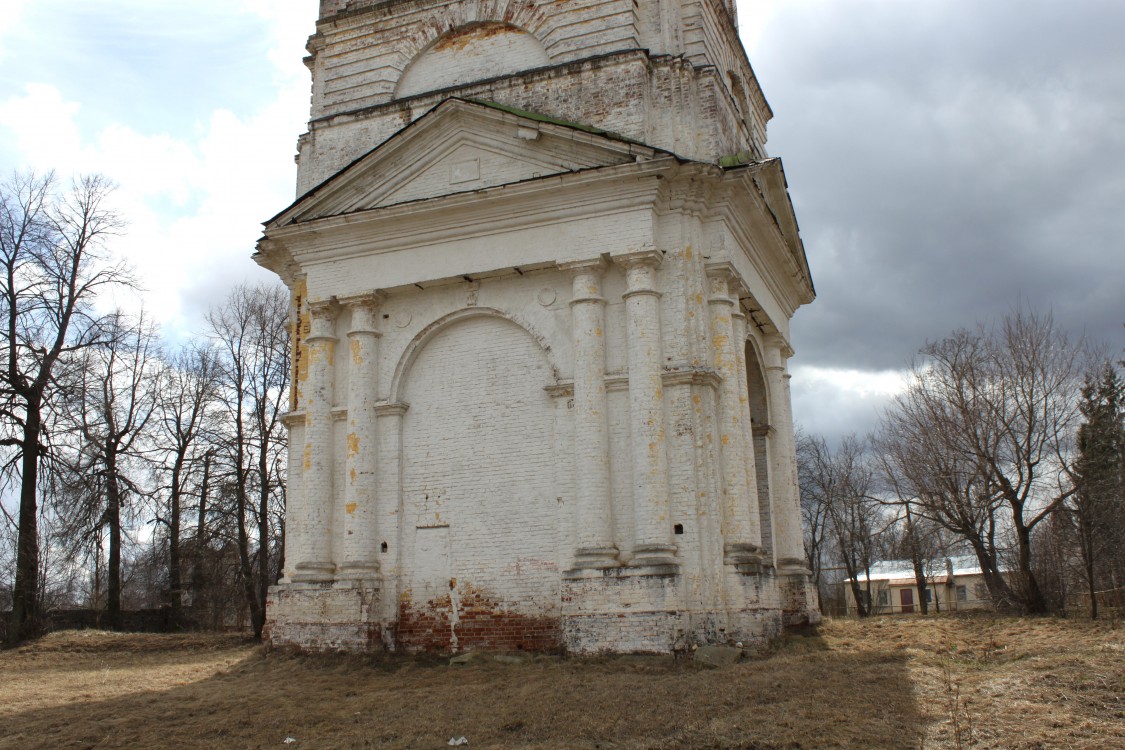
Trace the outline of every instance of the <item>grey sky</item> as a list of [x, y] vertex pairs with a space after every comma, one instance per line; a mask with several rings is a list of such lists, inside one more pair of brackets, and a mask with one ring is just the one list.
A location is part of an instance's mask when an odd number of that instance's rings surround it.
[[[775, 112], [769, 149], [784, 160], [820, 299], [794, 320], [794, 407], [798, 422], [829, 437], [869, 429], [907, 360], [925, 341], [1003, 314], [1022, 303], [1053, 311], [1062, 325], [1120, 349], [1125, 342], [1125, 210], [1125, 2], [1114, 0], [739, 0], [740, 14], [753, 65]], [[293, 198], [293, 148], [308, 111], [308, 75], [300, 60], [316, 14], [316, 0], [194, 0], [189, 4], [143, 0], [7, 0], [0, 22], [0, 166], [56, 167], [61, 173], [102, 171], [120, 184], [119, 202], [132, 224], [120, 247], [146, 278], [150, 311], [178, 336], [196, 331], [207, 305], [223, 297], [235, 282], [263, 276], [249, 259], [259, 224]]]
[[1067, 329], [1122, 347], [1125, 316], [1125, 210], [1125, 4], [1114, 0], [1073, 0], [1067, 3], [1018, 0], [948, 0], [938, 3], [867, 0], [797, 1], [780, 3], [750, 55], [777, 116], [771, 127], [770, 151], [783, 157], [819, 295], [817, 303], [799, 313], [794, 328], [799, 364], [867, 370], [900, 367], [925, 340], [1005, 314], [1022, 302], [1053, 313]]

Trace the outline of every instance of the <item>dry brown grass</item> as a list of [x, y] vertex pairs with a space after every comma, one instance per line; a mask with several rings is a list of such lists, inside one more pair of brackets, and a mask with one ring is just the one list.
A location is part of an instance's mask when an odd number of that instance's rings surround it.
[[1121, 629], [1086, 622], [988, 617], [895, 618], [830, 622], [813, 635], [788, 637], [768, 654], [727, 669], [699, 672], [688, 663], [647, 659], [543, 660], [521, 665], [445, 666], [445, 661], [268, 655], [242, 640], [208, 636], [163, 636], [62, 633], [16, 651], [0, 653], [0, 748], [438, 748], [463, 734], [475, 748], [795, 749], [822, 748], [1125, 748], [1125, 651]]

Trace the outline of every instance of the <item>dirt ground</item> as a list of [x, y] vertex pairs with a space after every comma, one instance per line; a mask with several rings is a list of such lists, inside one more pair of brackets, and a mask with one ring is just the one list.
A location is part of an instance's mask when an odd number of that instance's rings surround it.
[[787, 750], [818, 748], [1010, 748], [1125, 749], [1125, 627], [1081, 621], [974, 616], [902, 617], [829, 621], [815, 633], [788, 637], [769, 652], [723, 669], [700, 670], [688, 660], [630, 657], [578, 660], [539, 659], [525, 664], [484, 663], [452, 667], [445, 660], [266, 654], [260, 647], [236, 638], [194, 635], [167, 636], [69, 632], [0, 655], [0, 748], [438, 748], [463, 735], [471, 748]]

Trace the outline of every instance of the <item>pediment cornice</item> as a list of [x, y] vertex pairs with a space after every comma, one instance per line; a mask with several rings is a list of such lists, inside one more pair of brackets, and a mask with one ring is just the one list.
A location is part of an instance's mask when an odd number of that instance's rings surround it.
[[669, 154], [609, 133], [487, 103], [451, 98], [421, 117], [305, 195], [265, 224], [270, 229], [449, 195], [475, 192], [543, 177], [665, 157]]

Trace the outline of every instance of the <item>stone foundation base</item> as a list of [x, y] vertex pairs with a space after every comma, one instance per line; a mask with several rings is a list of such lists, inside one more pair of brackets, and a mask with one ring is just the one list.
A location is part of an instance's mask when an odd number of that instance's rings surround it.
[[780, 634], [782, 621], [772, 577], [731, 573], [728, 585], [735, 589], [735, 600], [744, 603], [739, 609], [704, 610], [685, 607], [681, 601], [682, 579], [672, 570], [657, 567], [648, 569], [618, 568], [601, 571], [572, 572], [563, 582], [563, 629], [567, 652], [577, 654], [612, 653], [676, 653], [698, 645], [742, 643], [746, 648], [760, 645]]
[[681, 601], [684, 582], [674, 566], [571, 571], [561, 581], [561, 613], [535, 618], [496, 615], [493, 607], [475, 609], [468, 600], [459, 601], [457, 621], [424, 622], [419, 617], [400, 610], [398, 622], [379, 619], [379, 589], [368, 585], [289, 583], [271, 588], [267, 604], [266, 641], [272, 648], [355, 652], [388, 651], [456, 653], [475, 650], [561, 651], [572, 654], [623, 653], [670, 654], [713, 643], [757, 647], [779, 636], [783, 626], [809, 622], [816, 611], [815, 591], [809, 601], [808, 575], [775, 577], [771, 570], [753, 575], [729, 569], [724, 584], [727, 600], [740, 603], [737, 608], [690, 608]]
[[817, 590], [808, 570], [782, 571], [779, 576], [779, 586], [785, 627], [798, 627], [818, 624], [821, 620]]
[[376, 616], [379, 590], [370, 585], [318, 584], [290, 583], [271, 587], [267, 600], [267, 624], [264, 639], [271, 648], [293, 648], [310, 651], [368, 652], [385, 650], [384, 628]]

